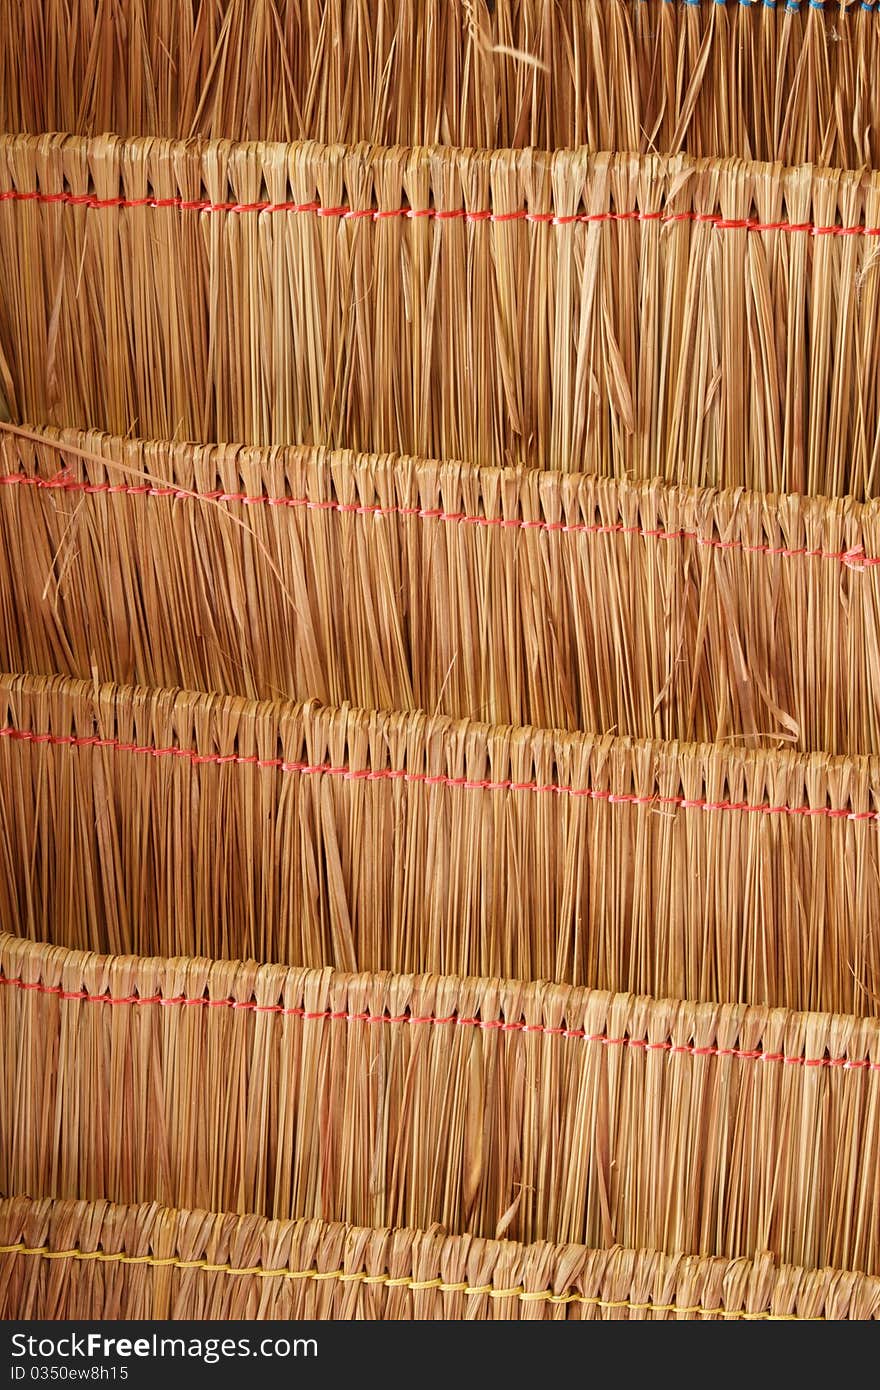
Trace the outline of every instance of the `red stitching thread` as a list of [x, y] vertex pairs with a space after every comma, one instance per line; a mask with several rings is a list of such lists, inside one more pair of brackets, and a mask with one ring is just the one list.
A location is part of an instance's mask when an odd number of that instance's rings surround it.
[[[376, 517], [398, 516], [480, 527], [538, 531], [547, 533], [633, 536], [667, 542], [692, 542], [702, 548], [786, 558], [802, 557], [837, 561], [852, 571], [862, 572], [880, 564], [880, 557], [867, 556], [859, 543], [844, 551], [835, 552], [818, 549], [781, 547], [701, 536], [698, 532], [684, 530], [672, 531], [613, 523], [567, 523], [515, 518], [495, 518], [437, 509], [391, 505], [344, 503], [333, 500], [318, 501], [307, 498], [217, 491], [203, 493], [163, 486], [82, 482], [62, 472], [50, 479], [19, 474], [0, 475], [0, 486], [28, 486], [40, 490], [98, 495], [119, 495], [180, 500], [237, 503], [247, 506], [266, 506]], [[59, 442], [56, 447], [63, 452], [64, 444]]]
[[443, 774], [416, 773], [400, 769], [356, 769], [324, 763], [313, 764], [276, 758], [265, 759], [252, 755], [205, 753], [179, 747], [126, 743], [116, 738], [41, 733], [5, 726], [0, 728], [0, 738], [37, 745], [43, 744], [73, 748], [100, 748], [119, 753], [181, 759], [195, 765], [237, 765], [304, 775], [339, 777], [347, 781], [399, 781], [403, 783], [475, 791], [549, 793], [572, 798], [606, 802], [610, 805], [630, 805], [716, 812], [735, 811], [748, 814], [774, 815], [876, 823], [880, 818], [880, 811], [856, 811], [828, 807], [690, 799], [683, 796], [643, 795], [533, 781], [516, 782], [510, 779], [471, 779]]
[[723, 1048], [715, 1045], [699, 1047], [694, 1044], [674, 1044], [670, 1041], [651, 1042], [646, 1039], [627, 1036], [611, 1036], [606, 1033], [589, 1034], [582, 1028], [575, 1029], [499, 1019], [486, 1020], [455, 1014], [444, 1016], [403, 1014], [399, 1015], [359, 1013], [332, 1010], [308, 1011], [301, 1007], [288, 1008], [281, 1005], [261, 1005], [253, 1001], [239, 1001], [229, 998], [212, 1000], [202, 997], [133, 995], [117, 997], [106, 994], [94, 995], [85, 990], [75, 991], [0, 975], [0, 985], [74, 1001], [111, 1005], [218, 1008], [299, 1018], [305, 1021], [338, 1021], [347, 1023], [390, 1024], [417, 1026], [456, 1026], [481, 1030], [557, 1036], [570, 1040], [581, 1040], [594, 1045], [693, 1057], [729, 1058], [811, 1068], [880, 1071], [880, 1063], [867, 1058], [790, 1056], [760, 1049]]
[[0, 193], [0, 201], [27, 202], [81, 206], [93, 210], [127, 208], [175, 209], [203, 213], [282, 213], [309, 214], [328, 219], [379, 221], [393, 219], [503, 223], [517, 221], [558, 226], [576, 224], [586, 225], [623, 222], [657, 223], [661, 224], [692, 223], [726, 231], [802, 233], [813, 236], [851, 236], [880, 237], [880, 226], [778, 222], [765, 223], [753, 218], [731, 219], [720, 215], [689, 210], [674, 212], [629, 210], [565, 215], [532, 212], [525, 208], [498, 214], [491, 209], [472, 210], [400, 207], [392, 209], [354, 208], [347, 205], [325, 206], [313, 201], [303, 203], [260, 201], [250, 203], [216, 202], [206, 199], [187, 200], [177, 196], [165, 198], [149, 197], [134, 199], [121, 197], [101, 198], [94, 194], [74, 194], [64, 191], [53, 193], [16, 189]]

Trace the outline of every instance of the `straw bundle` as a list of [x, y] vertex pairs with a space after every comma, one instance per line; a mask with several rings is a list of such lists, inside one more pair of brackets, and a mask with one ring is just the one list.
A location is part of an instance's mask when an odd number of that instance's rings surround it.
[[199, 960], [101, 957], [0, 936], [0, 1030], [23, 1064], [0, 1072], [2, 1108], [10, 1123], [0, 1138], [2, 1191], [49, 1197], [161, 1202], [170, 1206], [427, 1229], [436, 1221], [451, 1233], [751, 1257], [767, 1250], [785, 1262], [880, 1272], [880, 1022], [824, 1014], [655, 1000], [545, 985], [433, 976], [351, 975]]
[[664, 0], [360, 0], [355, 6], [336, 0], [273, 0], [116, 1], [112, 7], [90, 0], [4, 0], [0, 7], [0, 129], [179, 136], [195, 133], [242, 139], [321, 139], [329, 141], [551, 147], [587, 144], [596, 149], [652, 150], [857, 165], [880, 159], [880, 103], [874, 78], [880, 66], [880, 32], [873, 0]]
[[662, 477], [680, 482], [871, 496], [880, 477], [880, 175], [658, 157], [395, 149], [30, 138], [0, 138], [0, 369], [11, 417], [38, 423], [79, 424], [164, 438], [321, 443], [489, 463], [520, 462], [572, 472], [596, 465], [612, 476]]
[[663, 745], [409, 716], [277, 704], [8, 676], [0, 682], [0, 781], [15, 792], [0, 803], [0, 920], [38, 941], [138, 954], [202, 954], [364, 970], [423, 970], [570, 981], [603, 988], [869, 1013], [880, 1013], [880, 851], [877, 760], [748, 752], [711, 746]]
[[89, 1319], [94, 1317], [268, 1319], [401, 1319], [752, 1320], [875, 1319], [880, 1317], [880, 1280], [859, 1274], [805, 1270], [776, 1264], [768, 1254], [751, 1261], [664, 1255], [656, 1252], [512, 1243], [430, 1232], [363, 1229], [316, 1221], [290, 1222], [104, 1203], [34, 1201], [20, 1198], [0, 1203], [0, 1316]]
[[880, 625], [880, 519], [876, 505], [681, 489], [513, 469], [505, 470], [298, 448], [268, 450], [147, 443], [73, 431], [0, 434], [0, 668], [269, 697], [278, 695], [372, 708], [422, 709], [495, 722], [599, 730], [648, 737], [771, 743], [836, 752], [880, 752], [880, 688], [871, 651]]

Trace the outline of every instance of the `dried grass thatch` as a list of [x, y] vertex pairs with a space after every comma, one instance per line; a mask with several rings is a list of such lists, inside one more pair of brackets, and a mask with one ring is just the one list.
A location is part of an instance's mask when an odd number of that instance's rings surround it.
[[522, 462], [533, 466], [769, 490], [872, 496], [880, 479], [880, 174], [627, 155], [391, 149], [47, 138], [0, 138], [0, 384], [13, 420], [106, 428], [120, 434], [265, 443], [311, 442], [489, 463]]
[[765, 1321], [875, 1319], [880, 1317], [880, 1280], [859, 1274], [778, 1265], [769, 1254], [748, 1261], [620, 1249], [604, 1250], [449, 1236], [439, 1231], [367, 1229], [317, 1221], [292, 1222], [141, 1206], [18, 1198], [0, 1202], [0, 1317], [43, 1318], [287, 1319], [652, 1320]]
[[52, 429], [0, 434], [0, 668], [269, 698], [279, 696], [374, 708], [427, 710], [492, 722], [841, 753], [880, 751], [880, 679], [872, 652], [880, 624], [880, 514], [876, 505], [683, 488], [318, 450], [174, 445]]
[[447, 719], [243, 701], [168, 691], [129, 690], [61, 680], [5, 677], [0, 684], [0, 783], [10, 791], [0, 804], [0, 921], [36, 940], [143, 955], [200, 954], [362, 970], [409, 970], [541, 978], [656, 994], [880, 1014], [880, 767], [876, 761], [660, 744], [472, 724]]
[[450, 1233], [749, 1257], [768, 1251], [787, 1263], [880, 1273], [880, 1022], [834, 1015], [654, 1000], [545, 985], [433, 976], [352, 975], [190, 959], [107, 958], [0, 936], [0, 1035], [22, 1062], [0, 1072], [0, 1105], [9, 1122], [0, 1136], [1, 1190], [57, 1198], [107, 1199], [277, 1216], [319, 1217], [374, 1227], [441, 1225]]
[[864, 0], [685, 0], [0, 0], [0, 131], [0, 179], [0, 670], [0, 730], [0, 1193], [0, 1282], [0, 1315], [57, 1317], [466, 1317], [790, 1320], [880, 1317], [880, 611], [880, 524], [880, 172], [880, 5]]
[[0, 7], [0, 129], [177, 136], [201, 134], [224, 138], [498, 146], [572, 147], [673, 152], [858, 166], [880, 160], [880, 29], [872, 0], [613, 0], [310, 0], [113, 0], [4, 0]]

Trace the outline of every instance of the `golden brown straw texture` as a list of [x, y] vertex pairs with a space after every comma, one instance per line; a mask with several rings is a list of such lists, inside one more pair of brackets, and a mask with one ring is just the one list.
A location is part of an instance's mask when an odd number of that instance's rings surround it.
[[0, 139], [0, 375], [11, 418], [166, 438], [315, 443], [497, 464], [510, 463], [763, 490], [871, 496], [880, 478], [880, 174], [671, 158], [504, 151], [491, 155], [460, 151], [71, 139], [58, 137]]
[[422, 709], [494, 722], [842, 752], [880, 752], [880, 671], [872, 654], [880, 622], [880, 516], [877, 505], [716, 491], [310, 449], [175, 445], [38, 429], [23, 437], [0, 432], [0, 668], [241, 694], [353, 703], [368, 708]]
[[106, 958], [0, 936], [0, 1035], [12, 1063], [0, 1073], [5, 1128], [0, 1138], [0, 1187], [7, 1192], [37, 1196], [161, 1202], [165, 1205], [426, 1229], [438, 1221], [450, 1233], [750, 1257], [768, 1251], [785, 1262], [880, 1272], [880, 1022], [840, 1016], [618, 996], [556, 986], [434, 976], [350, 975], [188, 959]]
[[33, 1318], [235, 1319], [530, 1320], [868, 1320], [880, 1318], [880, 1280], [853, 1272], [807, 1270], [775, 1263], [771, 1255], [736, 1260], [620, 1249], [596, 1251], [580, 1246], [529, 1245], [430, 1231], [367, 1229], [319, 1221], [276, 1221], [258, 1217], [111, 1204], [17, 1198], [0, 1202], [0, 1317]]
[[878, 761], [658, 744], [451, 721], [446, 718], [276, 704], [26, 677], [3, 677], [0, 691], [0, 922], [23, 935], [68, 946], [146, 954], [200, 954], [362, 970], [419, 970], [535, 978], [666, 995], [880, 1014], [880, 818]]
[[0, 129], [179, 136], [197, 133], [232, 138], [500, 146], [570, 146], [725, 155], [856, 166], [880, 159], [880, 106], [875, 78], [880, 65], [880, 26], [872, 4], [833, 0], [824, 4], [694, 0], [437, 0], [272, 0], [199, 0], [185, 4], [154, 0], [115, 0], [113, 7], [86, 0], [4, 0], [0, 5]]

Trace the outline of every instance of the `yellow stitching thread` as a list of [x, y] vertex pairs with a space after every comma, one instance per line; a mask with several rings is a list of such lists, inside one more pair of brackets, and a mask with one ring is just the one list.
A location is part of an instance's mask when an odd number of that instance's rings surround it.
[[547, 1302], [551, 1304], [578, 1304], [603, 1310], [621, 1310], [684, 1314], [702, 1317], [719, 1317], [727, 1319], [785, 1321], [818, 1320], [801, 1318], [796, 1315], [683, 1305], [601, 1299], [572, 1292], [557, 1294], [550, 1291], [526, 1291], [520, 1286], [513, 1288], [496, 1288], [491, 1285], [472, 1286], [462, 1283], [446, 1283], [438, 1279], [417, 1281], [405, 1276], [371, 1275], [363, 1271], [348, 1272], [341, 1269], [331, 1271], [274, 1269], [213, 1264], [206, 1260], [183, 1260], [179, 1258], [72, 1249], [57, 1251], [44, 1247], [30, 1247], [20, 1244], [0, 1246], [0, 1255], [28, 1255], [46, 1259], [138, 1265], [244, 1276], [298, 1280], [353, 1282], [404, 1288], [413, 1291], [434, 1289], [443, 1293], [459, 1292], [471, 1296], [487, 1296], [492, 1299], [515, 1298], [521, 1302]]

